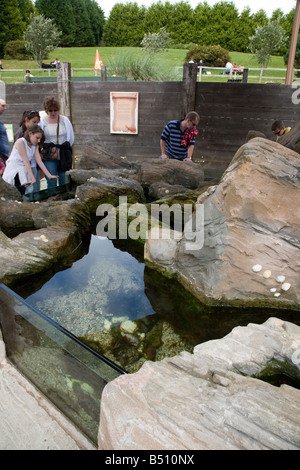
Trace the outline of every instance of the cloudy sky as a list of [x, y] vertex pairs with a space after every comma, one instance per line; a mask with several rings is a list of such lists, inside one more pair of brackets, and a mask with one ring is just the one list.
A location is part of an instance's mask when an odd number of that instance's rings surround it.
[[[251, 10], [251, 13], [254, 13], [261, 9], [265, 11], [268, 17], [271, 16], [273, 11], [280, 8], [285, 14], [289, 12], [294, 8], [296, 4], [296, 0], [231, 0], [236, 6], [240, 12], [247, 6], [249, 6]], [[121, 3], [124, 4], [132, 2], [132, 3], [136, 3], [141, 6], [149, 7], [152, 3], [156, 3], [159, 1], [153, 0], [97, 0], [98, 4], [100, 5], [104, 12], [106, 17], [108, 17], [112, 7], [117, 3]], [[189, 0], [188, 2], [194, 9], [199, 3], [203, 3], [204, 0]], [[215, 4], [220, 2], [222, 0], [206, 0], [209, 5], [212, 6]], [[169, 0], [170, 3], [174, 4], [179, 3], [180, 0]], [[165, 3], [164, 0], [162, 0], [162, 3]]]

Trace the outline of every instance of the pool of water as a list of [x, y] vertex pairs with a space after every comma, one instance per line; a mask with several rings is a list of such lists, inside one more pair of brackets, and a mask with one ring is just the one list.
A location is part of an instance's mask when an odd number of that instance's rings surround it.
[[186, 291], [177, 283], [146, 267], [143, 262], [143, 247], [135, 245], [131, 247], [123, 246], [119, 242], [91, 235], [86, 242], [86, 247], [82, 247], [83, 256], [66, 269], [48, 274], [48, 279], [44, 280], [39, 276], [31, 278], [21, 286], [13, 289], [35, 307], [93, 348], [129, 372], [137, 371], [146, 360], [158, 360], [178, 354], [183, 350], [192, 352], [194, 346], [208, 340], [220, 338], [229, 333], [236, 326], [250, 323], [262, 323], [273, 316], [299, 324], [299, 312], [284, 310], [225, 307], [209, 307], [202, 304]]

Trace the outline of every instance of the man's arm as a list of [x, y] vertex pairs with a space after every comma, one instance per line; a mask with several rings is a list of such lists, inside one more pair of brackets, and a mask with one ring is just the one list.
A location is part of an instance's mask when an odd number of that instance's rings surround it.
[[165, 152], [166, 150], [166, 142], [162, 139], [160, 139], [160, 144], [161, 154], [161, 158], [164, 159], [168, 159], [168, 157]]

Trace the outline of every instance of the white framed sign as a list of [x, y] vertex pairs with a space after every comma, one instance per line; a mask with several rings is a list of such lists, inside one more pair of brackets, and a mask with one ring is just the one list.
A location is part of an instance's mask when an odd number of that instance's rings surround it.
[[113, 134], [138, 134], [138, 92], [110, 92], [110, 132]]

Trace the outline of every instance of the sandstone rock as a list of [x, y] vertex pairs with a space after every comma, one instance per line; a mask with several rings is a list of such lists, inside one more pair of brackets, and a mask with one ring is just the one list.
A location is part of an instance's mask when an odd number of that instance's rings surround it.
[[177, 356], [154, 363], [147, 361], [137, 373], [120, 376], [106, 386], [102, 395], [98, 444], [99, 450], [227, 450], [234, 449], [261, 450], [265, 449], [290, 450], [300, 448], [300, 418], [298, 413], [300, 402], [300, 390], [288, 385], [275, 386], [255, 378], [261, 372], [273, 361], [282, 369], [288, 362], [295, 375], [295, 379], [300, 380], [300, 327], [272, 317], [262, 325], [251, 324], [246, 327], [237, 327], [228, 335], [222, 339], [207, 342], [197, 346], [192, 354], [184, 352]]
[[204, 179], [204, 172], [201, 166], [192, 162], [184, 162], [171, 159], [166, 160], [148, 159], [145, 161], [141, 162], [138, 168], [137, 175], [140, 182], [149, 186], [160, 181], [165, 184], [182, 186], [188, 189], [196, 189]]
[[75, 166], [77, 170], [78, 169], [88, 170], [102, 168], [107, 168], [111, 169], [123, 167], [124, 168], [132, 168], [132, 163], [128, 162], [127, 157], [117, 156], [114, 151], [114, 154], [106, 147], [101, 144], [101, 142], [94, 139], [86, 145], [83, 154], [79, 157], [77, 157], [77, 161]]
[[[300, 304], [300, 284], [299, 280], [300, 258], [299, 254], [300, 242], [300, 207], [298, 202], [300, 186], [300, 180], [298, 176], [299, 160], [298, 154], [266, 139], [255, 138], [240, 148], [222, 178], [218, 186], [210, 188], [198, 198], [198, 207], [193, 218], [196, 222], [201, 206], [204, 210], [204, 226], [194, 230], [195, 240], [204, 240], [203, 245], [190, 243], [188, 249], [185, 237], [179, 242], [173, 262], [168, 261], [168, 266], [158, 259], [148, 258], [158, 269], [176, 275], [179, 281], [196, 296], [205, 301], [212, 300], [231, 303], [239, 299], [248, 302], [259, 302], [263, 300], [265, 304], [278, 305], [284, 303], [292, 308], [298, 309]], [[269, 290], [276, 286], [276, 277], [283, 274], [292, 287], [278, 297]], [[263, 267], [260, 273], [253, 272], [252, 267], [258, 264]], [[265, 271], [271, 271], [272, 275], [267, 278], [262, 277]], [[151, 235], [146, 244], [152, 244]], [[146, 245], [144, 253], [150, 253]]]

